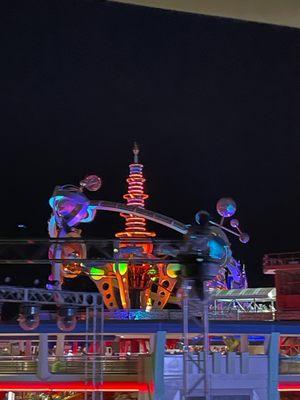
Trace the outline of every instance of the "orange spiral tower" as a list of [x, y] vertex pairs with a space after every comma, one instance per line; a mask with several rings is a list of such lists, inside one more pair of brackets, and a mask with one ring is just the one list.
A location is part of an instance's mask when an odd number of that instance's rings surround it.
[[[127, 179], [128, 187], [128, 191], [123, 197], [126, 201], [127, 205], [140, 207], [144, 208], [145, 201], [149, 196], [144, 193], [144, 185], [145, 179], [143, 175], [143, 164], [140, 164], [138, 159], [139, 151], [139, 147], [135, 142], [133, 149], [134, 158], [134, 162], [129, 165], [129, 176]], [[125, 230], [116, 234], [116, 237], [121, 238], [148, 238], [156, 236], [155, 232], [151, 232], [147, 231], [145, 218], [135, 216], [132, 214], [122, 214], [121, 212], [121, 216], [125, 218]]]
[[[123, 257], [128, 259], [127, 268], [123, 269], [127, 271], [121, 276], [117, 273], [118, 284], [122, 303], [135, 308], [145, 307], [148, 301], [150, 294], [150, 278], [149, 271], [152, 269], [151, 260], [153, 249], [153, 244], [151, 238], [156, 236], [155, 232], [151, 232], [147, 230], [145, 218], [139, 217], [132, 214], [124, 214], [120, 214], [125, 220], [125, 230], [121, 232], [116, 233], [116, 237], [121, 239], [119, 246], [119, 252]], [[145, 179], [143, 175], [143, 165], [139, 163], [139, 148], [135, 142], [133, 149], [134, 158], [133, 163], [129, 165], [129, 177], [127, 178], [128, 190], [123, 197], [126, 201], [127, 205], [143, 208], [148, 195], [144, 191], [144, 187]], [[137, 259], [139, 256], [144, 259], [149, 257], [149, 262], [144, 262], [138, 263]], [[142, 239], [137, 242], [129, 239]], [[129, 260], [134, 256], [135, 262]]]

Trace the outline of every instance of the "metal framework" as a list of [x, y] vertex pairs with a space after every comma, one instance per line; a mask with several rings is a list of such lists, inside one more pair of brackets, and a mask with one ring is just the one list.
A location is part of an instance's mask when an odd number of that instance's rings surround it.
[[[202, 380], [204, 381], [204, 396], [205, 400], [211, 400], [210, 370], [209, 361], [209, 355], [210, 351], [209, 344], [209, 301], [207, 297], [202, 301], [198, 298], [193, 298], [192, 295], [193, 281], [185, 281], [183, 287], [182, 309], [183, 315], [183, 344], [184, 342], [183, 351], [183, 385], [182, 396], [183, 400], [187, 400], [191, 397], [193, 391]], [[197, 361], [193, 359], [189, 353], [189, 323], [192, 319], [200, 328], [200, 332], [203, 336], [203, 353], [204, 361], [201, 366], [200, 359]], [[190, 387], [189, 380], [189, 365], [190, 361], [194, 363], [202, 374], [197, 381]], [[198, 314], [200, 310], [201, 318], [193, 316], [195, 310], [193, 310], [191, 314], [190, 307], [192, 303], [193, 309], [198, 309]]]
[[[54, 263], [62, 263], [69, 259], [74, 261], [74, 257], [66, 258], [62, 259], [53, 257], [49, 258], [48, 254], [51, 246], [60, 246], [74, 244], [81, 244], [86, 246], [87, 255], [84, 259], [76, 258], [77, 263], [83, 262], [86, 266], [90, 263], [97, 264], [115, 262], [129, 262], [127, 257], [122, 258], [118, 253], [116, 256], [116, 250], [120, 241], [119, 239], [102, 240], [96, 239], [89, 239], [67, 238], [57, 239], [20, 239], [16, 240], [6, 239], [0, 239], [0, 265], [11, 264], [38, 264], [40, 265]], [[178, 262], [175, 257], [168, 257], [168, 252], [171, 253], [179, 249], [182, 244], [182, 240], [150, 240], [154, 247], [154, 253], [157, 256], [151, 257], [151, 264], [157, 264], [165, 261], [174, 263]], [[145, 243], [146, 239], [139, 239], [131, 238], [129, 239], [122, 239], [122, 244], [127, 242], [133, 247], [141, 243]], [[149, 262], [149, 258], [142, 257], [135, 253], [129, 261], [142, 263]]]
[[[83, 259], [75, 259], [78, 263], [82, 262], [86, 266], [97, 264], [128, 262], [128, 258], [124, 258], [114, 252], [120, 240], [87, 240], [70, 238], [56, 239], [0, 240], [0, 265], [12, 264], [43, 265], [66, 262], [66, 259], [48, 258], [48, 254], [50, 246], [61, 246], [65, 244], [75, 243], [84, 244], [87, 250], [87, 256]], [[44, 305], [72, 305], [86, 308], [86, 342], [91, 334], [94, 351], [99, 335], [103, 344], [104, 308], [101, 295], [97, 293], [86, 293], [66, 292], [59, 290], [49, 290], [30, 288], [22, 288], [6, 286], [0, 288], [0, 301], [37, 303]], [[210, 300], [211, 304], [207, 301], [201, 302], [191, 296], [191, 288], [188, 283], [184, 288], [181, 317], [183, 321], [184, 353], [183, 398], [188, 399], [199, 381], [190, 388], [188, 380], [188, 362], [196, 362], [189, 356], [188, 347], [189, 322], [192, 318], [197, 323], [204, 339], [204, 363], [198, 366], [203, 373], [199, 380], [204, 379], [204, 392], [206, 400], [211, 400], [210, 390], [209, 351], [209, 314], [217, 313], [218, 309], [212, 307], [222, 301], [229, 300], [232, 304], [236, 304], [240, 294], [233, 290], [231, 294], [221, 291], [214, 291]], [[178, 262], [172, 254], [181, 248], [182, 241], [158, 240], [152, 240], [154, 248], [154, 256], [151, 260], [152, 265], [164, 262], [173, 263]], [[92, 370], [92, 378], [93, 384], [103, 381], [103, 370], [97, 371], [95, 357]], [[134, 254], [129, 261], [136, 262], [150, 261]], [[137, 239], [129, 238], [130, 245], [141, 242], [145, 242], [145, 239]], [[101, 307], [101, 322], [98, 311]], [[88, 372], [86, 366], [86, 381], [88, 378]], [[251, 296], [247, 293], [248, 301]], [[92, 321], [88, 318], [92, 315]], [[242, 301], [237, 304], [243, 305]], [[246, 298], [242, 296], [242, 300]]]
[[93, 308], [97, 309], [102, 307], [102, 299], [100, 293], [76, 292], [56, 290], [49, 290], [33, 288], [28, 288], [8, 286], [0, 286], [0, 302], [27, 303], [42, 305], [54, 305], [58, 306], [62, 305], [66, 305], [89, 308], [93, 307]]
[[298, 270], [300, 269], [300, 252], [291, 252], [287, 253], [276, 253], [266, 254], [263, 259], [263, 269], [265, 274], [275, 274], [279, 270], [283, 270], [290, 271], [295, 269]]
[[[0, 304], [4, 302], [37, 305], [48, 306], [72, 306], [81, 309], [85, 309], [86, 333], [85, 331], [87, 349], [90, 342], [89, 336], [92, 336], [93, 353], [96, 353], [97, 343], [100, 336], [100, 341], [101, 357], [103, 350], [104, 320], [104, 305], [102, 300], [102, 296], [98, 293], [91, 292], [74, 292], [59, 290], [49, 290], [33, 288], [16, 287], [8, 286], [0, 286]], [[97, 363], [97, 358], [95, 354], [92, 359], [92, 371], [91, 378], [94, 388], [99, 384], [103, 384], [103, 363]], [[86, 358], [85, 367], [85, 382], [87, 385], [89, 378], [88, 361]], [[101, 392], [92, 391], [92, 396], [93, 400], [97, 397], [101, 400], [103, 397]]]

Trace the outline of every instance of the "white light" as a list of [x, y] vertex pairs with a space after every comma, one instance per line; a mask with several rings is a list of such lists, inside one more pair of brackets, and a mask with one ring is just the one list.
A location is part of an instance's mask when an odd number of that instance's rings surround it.
[[15, 400], [15, 393], [10, 391], [7, 393], [7, 400]]

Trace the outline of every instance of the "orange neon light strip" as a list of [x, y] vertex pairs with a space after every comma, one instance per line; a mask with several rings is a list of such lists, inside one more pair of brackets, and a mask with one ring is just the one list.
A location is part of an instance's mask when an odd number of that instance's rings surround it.
[[[128, 166], [130, 171], [129, 176], [126, 180], [128, 184], [128, 192], [122, 197], [127, 201], [127, 205], [141, 207], [143, 208], [145, 204], [145, 201], [148, 197], [148, 195], [144, 193], [144, 185], [145, 179], [143, 175], [143, 165], [138, 162], [138, 156], [139, 150], [136, 145], [133, 150], [135, 156], [134, 158], [134, 162]], [[117, 233], [115, 237], [154, 237], [156, 233], [147, 231], [146, 226], [146, 222], [145, 218], [135, 216], [131, 214], [122, 214], [121, 212], [121, 216], [125, 218], [125, 231]]]

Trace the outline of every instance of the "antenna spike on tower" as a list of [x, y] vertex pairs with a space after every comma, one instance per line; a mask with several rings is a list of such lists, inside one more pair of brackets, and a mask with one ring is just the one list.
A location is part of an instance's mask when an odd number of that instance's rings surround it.
[[134, 142], [133, 150], [134, 158], [134, 163], [136, 163], [137, 165], [138, 161], [139, 147], [137, 143], [138, 142]]

